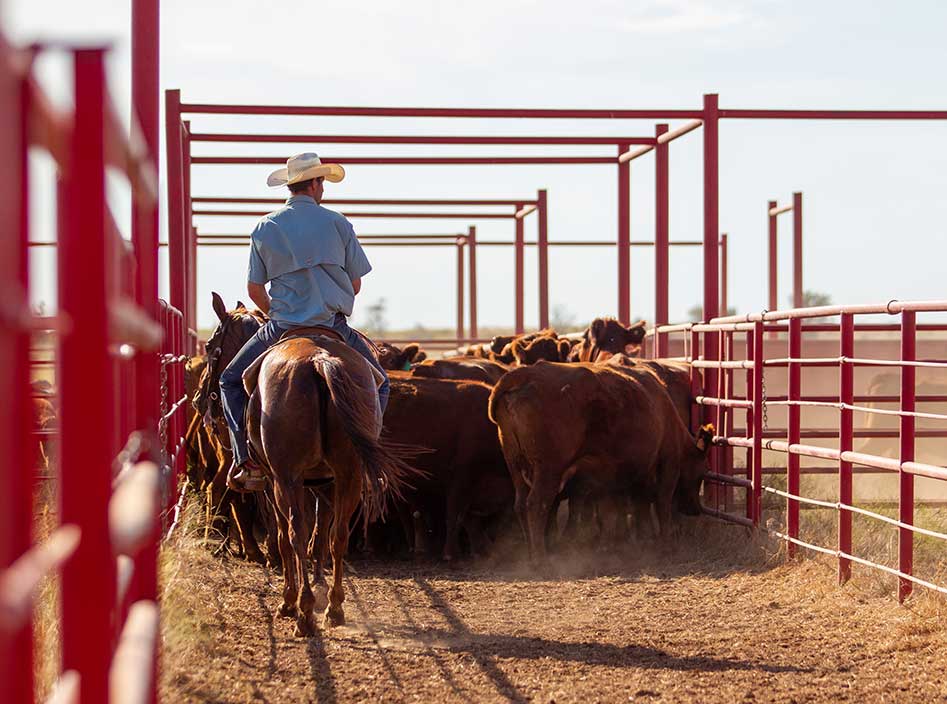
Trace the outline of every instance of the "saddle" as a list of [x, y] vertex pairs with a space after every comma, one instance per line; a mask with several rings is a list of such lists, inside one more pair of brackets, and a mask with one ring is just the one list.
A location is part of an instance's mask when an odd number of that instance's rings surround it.
[[[257, 358], [243, 373], [242, 378], [245, 391], [249, 396], [255, 391], [257, 378], [264, 359], [280, 345], [285, 342], [294, 339], [309, 339], [318, 343], [321, 338], [326, 338], [347, 345], [342, 335], [335, 330], [325, 326], [309, 326], [292, 328], [284, 332], [276, 343], [262, 353]], [[385, 380], [384, 376], [370, 364], [369, 366], [377, 388], [381, 386]], [[377, 361], [378, 358], [378, 349], [371, 340], [356, 330], [356, 333], [368, 342]]]
[[333, 329], [325, 326], [309, 326], [303, 327], [292, 328], [284, 332], [280, 337], [279, 342], [282, 342], [286, 340], [300, 337], [314, 339], [320, 337], [326, 337], [344, 343], [345, 341], [340, 333]]

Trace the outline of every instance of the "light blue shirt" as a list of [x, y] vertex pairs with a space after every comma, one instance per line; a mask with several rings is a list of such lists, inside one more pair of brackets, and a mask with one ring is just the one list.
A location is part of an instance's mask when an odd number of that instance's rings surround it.
[[355, 294], [352, 282], [371, 271], [371, 267], [350, 223], [343, 215], [318, 205], [310, 196], [294, 195], [287, 200], [285, 206], [261, 219], [251, 234], [248, 281], [257, 284], [270, 284], [269, 293], [271, 300], [270, 319], [296, 326], [322, 325], [328, 322], [338, 313], [351, 316]]

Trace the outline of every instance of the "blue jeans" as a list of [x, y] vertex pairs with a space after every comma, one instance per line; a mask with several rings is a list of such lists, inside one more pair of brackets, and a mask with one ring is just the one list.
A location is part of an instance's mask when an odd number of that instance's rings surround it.
[[[239, 465], [249, 459], [248, 444], [246, 435], [245, 414], [248, 398], [243, 385], [242, 378], [243, 372], [264, 352], [278, 341], [282, 334], [294, 326], [270, 320], [258, 330], [245, 344], [225, 369], [220, 378], [221, 397], [224, 414], [230, 433], [235, 462]], [[350, 347], [361, 354], [369, 363], [383, 375], [384, 381], [378, 390], [381, 411], [384, 413], [389, 396], [390, 386], [387, 374], [378, 362], [368, 344], [353, 330], [348, 326], [345, 316], [338, 313], [333, 321], [326, 325], [339, 333]]]

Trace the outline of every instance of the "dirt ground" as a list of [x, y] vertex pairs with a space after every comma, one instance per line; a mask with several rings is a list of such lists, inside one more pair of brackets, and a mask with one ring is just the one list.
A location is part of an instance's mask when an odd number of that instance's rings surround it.
[[565, 554], [554, 560], [555, 577], [539, 577], [520, 559], [451, 568], [436, 564], [354, 561], [345, 577], [347, 625], [306, 640], [292, 636], [293, 622], [278, 616], [281, 576], [234, 558], [215, 558], [204, 548], [184, 545], [166, 551], [162, 699], [166, 702], [330, 702], [379, 701], [470, 702], [493, 701], [536, 702], [688, 701], [711, 702], [947, 701], [947, 609], [942, 599], [925, 595], [901, 607], [879, 581], [861, 572], [854, 583], [838, 589], [830, 563], [811, 560], [787, 565], [762, 557], [742, 528], [700, 526], [692, 537], [711, 530], [721, 533], [712, 544], [679, 549], [673, 554]]

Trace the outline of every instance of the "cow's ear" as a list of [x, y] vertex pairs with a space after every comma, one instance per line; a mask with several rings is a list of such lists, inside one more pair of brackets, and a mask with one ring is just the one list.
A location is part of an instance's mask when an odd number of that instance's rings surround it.
[[626, 328], [626, 341], [630, 344], [636, 344], [641, 342], [644, 338], [646, 333], [647, 327], [646, 321], [641, 320]]
[[606, 321], [601, 318], [596, 318], [591, 324], [589, 330], [592, 339], [598, 339], [602, 335], [605, 330], [606, 326]]
[[529, 342], [517, 338], [510, 347], [510, 351], [517, 364], [524, 365], [527, 363], [527, 352], [529, 348]]
[[403, 352], [405, 356], [405, 359], [409, 362], [415, 361], [417, 356], [420, 351], [420, 345], [417, 343], [410, 343], [403, 348]]
[[212, 304], [215, 312], [221, 322], [225, 322], [228, 318], [227, 310], [221, 296], [216, 292], [212, 292]]
[[564, 362], [567, 361], [569, 355], [571, 351], [571, 345], [568, 339], [559, 338], [557, 343], [559, 360]]

